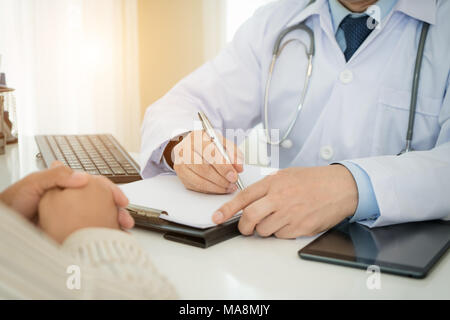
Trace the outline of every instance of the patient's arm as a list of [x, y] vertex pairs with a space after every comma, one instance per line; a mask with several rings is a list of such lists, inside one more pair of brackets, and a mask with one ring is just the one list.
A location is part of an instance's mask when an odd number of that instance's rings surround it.
[[[170, 283], [156, 270], [146, 250], [142, 248], [136, 239], [123, 231], [104, 228], [84, 228], [73, 233], [60, 245], [48, 238], [20, 214], [15, 213], [0, 202], [0, 298], [20, 299], [176, 299], [176, 293]], [[96, 190], [94, 183], [84, 194], [90, 190], [94, 192], [80, 204], [70, 207], [78, 196], [57, 192], [48, 195], [47, 202], [43, 207], [43, 223], [52, 215], [71, 216], [68, 220], [73, 220], [78, 208], [85, 207], [94, 195], [101, 196], [104, 190]], [[60, 217], [55, 217], [51, 222], [54, 229], [57, 223], [62, 223]], [[46, 205], [56, 205], [53, 210], [47, 210]], [[65, 197], [69, 198], [66, 203], [61, 203]], [[64, 210], [55, 207], [62, 204]], [[72, 287], [78, 283], [78, 288]], [[102, 211], [102, 215], [108, 211]], [[50, 234], [54, 233], [52, 228]]]

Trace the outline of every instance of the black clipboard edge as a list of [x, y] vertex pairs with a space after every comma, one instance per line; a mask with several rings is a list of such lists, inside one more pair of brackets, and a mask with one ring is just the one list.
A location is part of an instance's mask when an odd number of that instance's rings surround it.
[[238, 228], [239, 218], [236, 218], [218, 226], [206, 229], [199, 229], [167, 221], [162, 219], [145, 217], [135, 214], [131, 212], [131, 214], [135, 220], [136, 227], [164, 233], [164, 238], [168, 240], [201, 248], [205, 249], [222, 242], [240, 235]]

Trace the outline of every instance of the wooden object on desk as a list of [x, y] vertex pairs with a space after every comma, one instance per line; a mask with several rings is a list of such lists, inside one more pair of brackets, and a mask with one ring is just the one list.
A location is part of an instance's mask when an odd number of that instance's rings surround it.
[[1, 155], [5, 154], [6, 140], [6, 136], [4, 133], [4, 122], [3, 118], [4, 112], [4, 106], [3, 108], [4, 102], [4, 97], [2, 96], [0, 96], [0, 155]]
[[5, 153], [5, 148], [7, 144], [11, 144], [19, 142], [16, 136], [12, 134], [13, 125], [10, 119], [10, 114], [11, 110], [7, 111], [5, 103], [6, 99], [5, 98], [4, 93], [10, 93], [16, 90], [7, 87], [4, 83], [0, 83], [0, 97], [2, 98], [0, 116], [0, 155]]
[[4, 87], [0, 86], [0, 93], [4, 93], [11, 92], [15, 91], [15, 89]]
[[[6, 115], [4, 107], [4, 98], [1, 94], [0, 97], [0, 155], [1, 155], [5, 154], [5, 150], [7, 142], [8, 134], [9, 131], [7, 127], [5, 116]], [[14, 89], [5, 87], [4, 86], [0, 86], [0, 94], [14, 91]]]

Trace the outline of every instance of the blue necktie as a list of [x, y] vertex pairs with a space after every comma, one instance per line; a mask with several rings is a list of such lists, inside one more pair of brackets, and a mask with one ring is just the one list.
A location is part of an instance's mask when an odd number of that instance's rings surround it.
[[340, 27], [344, 32], [347, 47], [344, 53], [347, 62], [350, 59], [360, 46], [370, 34], [374, 30], [368, 27], [368, 22], [369, 16], [365, 15], [357, 18], [354, 18], [349, 15], [345, 18], [344, 18], [340, 25]]

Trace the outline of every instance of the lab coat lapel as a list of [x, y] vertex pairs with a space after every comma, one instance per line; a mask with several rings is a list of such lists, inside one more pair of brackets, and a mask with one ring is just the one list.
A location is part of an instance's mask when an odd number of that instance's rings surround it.
[[392, 16], [397, 12], [401, 12], [417, 20], [423, 21], [431, 24], [435, 24], [436, 14], [436, 0], [399, 0], [395, 6], [384, 20], [369, 36], [362, 44], [355, 53], [349, 61], [350, 64], [354, 59], [356, 59], [361, 52], [374, 41], [387, 26], [390, 23], [392, 23]]
[[432, 25], [436, 23], [437, 7], [436, 0], [399, 0], [396, 6], [393, 11], [398, 11], [418, 20], [432, 24]]
[[297, 15], [293, 19], [288, 22], [287, 27], [288, 27], [304, 22], [309, 18], [316, 15], [320, 17], [320, 24], [321, 28], [325, 31], [328, 36], [332, 38], [333, 36], [330, 12], [329, 11], [328, 0], [317, 0], [308, 6]]

